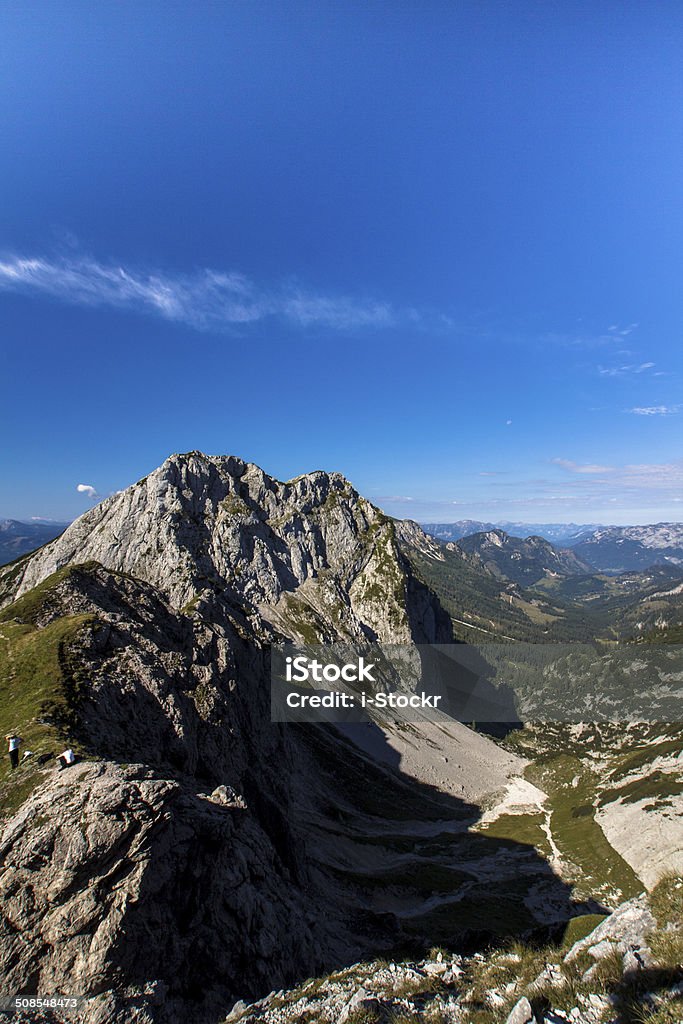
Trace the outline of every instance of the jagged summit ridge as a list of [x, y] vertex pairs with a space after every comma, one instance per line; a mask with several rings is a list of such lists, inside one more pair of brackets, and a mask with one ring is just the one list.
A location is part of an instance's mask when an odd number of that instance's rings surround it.
[[[321, 508], [329, 496], [345, 494], [357, 501], [358, 497], [340, 474], [311, 473], [285, 485], [273, 479], [257, 467], [232, 456], [214, 457], [195, 452], [170, 456], [158, 469], [122, 492], [112, 496], [76, 520], [57, 544], [51, 544], [31, 561], [19, 586], [19, 595], [57, 569], [73, 561], [97, 561], [117, 571], [126, 571], [163, 588], [177, 605], [187, 602], [196, 592], [198, 582], [230, 582], [237, 563], [248, 558], [259, 566], [258, 583], [263, 597], [276, 598], [281, 588], [284, 548], [288, 548], [287, 567], [302, 583], [309, 571], [324, 566], [323, 537], [315, 538], [305, 554], [300, 543], [285, 544], [294, 521]], [[264, 549], [266, 539], [274, 543], [274, 557], [269, 560]], [[280, 561], [279, 571], [273, 572], [275, 560]]]
[[156, 471], [82, 515], [56, 540], [29, 559], [13, 594], [18, 597], [67, 564], [97, 562], [114, 571], [129, 573], [161, 589], [175, 608], [220, 595], [252, 610], [258, 617], [294, 639], [323, 642], [328, 638], [390, 638], [394, 641], [448, 639], [447, 631], [435, 629], [439, 614], [432, 597], [420, 594], [397, 547], [393, 522], [355, 490], [341, 474], [316, 471], [282, 483], [256, 466], [233, 456], [211, 456], [192, 452], [169, 457]]

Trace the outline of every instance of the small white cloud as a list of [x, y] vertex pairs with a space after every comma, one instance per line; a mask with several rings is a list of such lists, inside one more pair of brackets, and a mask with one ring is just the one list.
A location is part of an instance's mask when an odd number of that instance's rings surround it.
[[94, 499], [98, 497], [98, 494], [95, 488], [91, 485], [79, 483], [76, 488], [77, 492], [87, 495], [90, 499]]
[[509, 426], [512, 424], [512, 420], [511, 419], [507, 419], [509, 420], [506, 420], [506, 425]]

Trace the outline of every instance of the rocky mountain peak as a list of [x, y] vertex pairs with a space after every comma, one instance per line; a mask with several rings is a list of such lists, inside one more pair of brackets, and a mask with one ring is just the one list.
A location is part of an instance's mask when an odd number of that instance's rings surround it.
[[66, 564], [96, 562], [113, 571], [128, 573], [159, 588], [175, 608], [186, 608], [203, 599], [234, 601], [265, 624], [294, 639], [312, 643], [341, 638], [403, 641], [449, 639], [447, 620], [434, 597], [412, 579], [397, 544], [393, 521], [360, 495], [341, 474], [315, 471], [281, 483], [256, 466], [233, 456], [209, 456], [195, 451], [171, 456], [155, 471], [125, 490], [110, 497], [77, 519], [62, 536], [32, 557], [19, 572], [10, 599], [26, 592]]
[[457, 546], [469, 556], [476, 558], [490, 572], [495, 576], [528, 585], [542, 578], [548, 572], [557, 572], [568, 575], [590, 572], [590, 567], [579, 559], [573, 550], [556, 547], [541, 536], [534, 535], [522, 540], [499, 529], [489, 531], [470, 535], [458, 541]]

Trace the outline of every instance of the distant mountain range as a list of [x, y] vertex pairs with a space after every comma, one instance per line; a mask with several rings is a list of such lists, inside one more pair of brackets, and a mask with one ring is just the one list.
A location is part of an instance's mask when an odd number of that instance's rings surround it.
[[556, 547], [541, 536], [533, 536], [523, 539], [509, 535], [500, 528], [462, 538], [458, 543], [459, 547], [469, 555], [477, 555], [484, 566], [493, 574], [505, 578], [521, 585], [530, 585], [547, 576], [583, 574], [592, 572], [592, 567], [578, 558], [572, 549]]
[[[504, 575], [520, 583], [530, 584], [533, 574], [539, 580], [543, 573], [537, 570], [559, 571], [571, 574], [586, 572], [622, 573], [646, 570], [656, 565], [683, 566], [683, 524], [663, 523], [641, 526], [578, 526], [574, 524], [507, 524], [511, 529], [469, 520], [449, 524], [423, 524], [424, 531], [442, 542], [457, 542], [466, 552], [480, 555], [484, 561], [493, 561]], [[512, 543], [521, 539], [528, 546]], [[544, 548], [542, 541], [551, 542]]]
[[[421, 524], [421, 530], [443, 543], [457, 542], [465, 553], [476, 555], [495, 572], [522, 585], [530, 585], [549, 573], [559, 572], [564, 575], [599, 572], [614, 573], [643, 571], [655, 565], [683, 566], [683, 524], [664, 523], [642, 526], [605, 526], [597, 524], [542, 524], [507, 522], [496, 524], [473, 520], [462, 520], [454, 523]], [[69, 524], [49, 521], [28, 522], [11, 519], [0, 519], [0, 565], [4, 565], [42, 546], [62, 534]]]
[[576, 555], [600, 571], [614, 572], [644, 570], [656, 564], [683, 565], [683, 524], [660, 523], [647, 526], [615, 527], [598, 529], [572, 547]]
[[67, 527], [68, 523], [44, 522], [24, 522], [11, 519], [0, 520], [0, 565], [6, 564], [23, 555], [41, 546], [60, 535]]
[[452, 523], [421, 523], [422, 530], [442, 541], [456, 541], [473, 534], [499, 529], [512, 536], [524, 539], [531, 536], [539, 536], [555, 544], [571, 546], [597, 530], [610, 529], [599, 524], [540, 524], [504, 521], [496, 523], [471, 520], [462, 520]]
[[504, 639], [554, 643], [571, 641], [668, 639], [679, 642], [683, 625], [683, 564], [663, 563], [650, 568], [618, 573], [597, 572], [576, 556], [576, 549], [560, 549], [539, 537], [521, 540], [496, 530], [473, 535], [458, 542], [440, 542], [426, 535], [416, 523], [404, 521], [396, 524], [398, 540], [418, 576], [437, 594], [452, 618], [457, 638], [475, 643]]

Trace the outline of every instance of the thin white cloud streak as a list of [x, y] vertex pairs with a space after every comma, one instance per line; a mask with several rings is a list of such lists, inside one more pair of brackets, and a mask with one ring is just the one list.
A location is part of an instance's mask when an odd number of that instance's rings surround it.
[[591, 349], [598, 347], [611, 346], [622, 343], [624, 339], [638, 328], [639, 324], [634, 323], [622, 328], [615, 324], [609, 325], [605, 331], [593, 333], [564, 333], [552, 332], [547, 334], [541, 339], [547, 344], [559, 344], [564, 346]]
[[680, 405], [673, 405], [669, 406], [662, 405], [658, 406], [640, 407], [635, 407], [628, 410], [631, 414], [642, 416], [665, 416], [677, 414], [681, 407]]
[[[335, 329], [380, 328], [393, 325], [401, 316], [390, 304], [344, 296], [319, 295], [290, 284], [270, 291], [259, 287], [242, 274], [220, 272], [204, 269], [189, 275], [134, 271], [121, 266], [107, 265], [87, 257], [31, 258], [10, 255], [0, 260], [0, 290], [42, 294], [73, 305], [96, 307], [108, 307], [151, 314], [201, 330], [214, 330], [257, 322], [272, 318], [280, 318], [302, 327], [319, 326]], [[415, 311], [410, 310], [410, 319], [414, 321]]]
[[412, 496], [394, 495], [377, 495], [373, 497], [373, 501], [383, 501], [401, 503], [413, 502], [415, 500]]
[[[603, 466], [583, 465], [564, 459], [552, 459], [551, 462], [562, 467], [572, 473], [572, 478], [568, 485], [575, 488], [582, 486], [589, 490], [605, 489], [631, 491], [642, 489], [646, 491], [669, 491], [673, 494], [679, 493], [683, 484], [683, 461], [668, 463], [645, 463], [616, 466]], [[588, 478], [582, 479], [574, 474], [589, 474]]]
[[628, 374], [640, 374], [654, 367], [656, 363], [647, 361], [640, 364], [629, 364], [610, 368], [598, 367], [598, 373], [603, 376], [614, 377], [622, 376]]
[[574, 461], [560, 458], [554, 458], [549, 460], [554, 464], [574, 473], [587, 474], [600, 474], [613, 471], [614, 467], [600, 465], [598, 464], [578, 464]]

